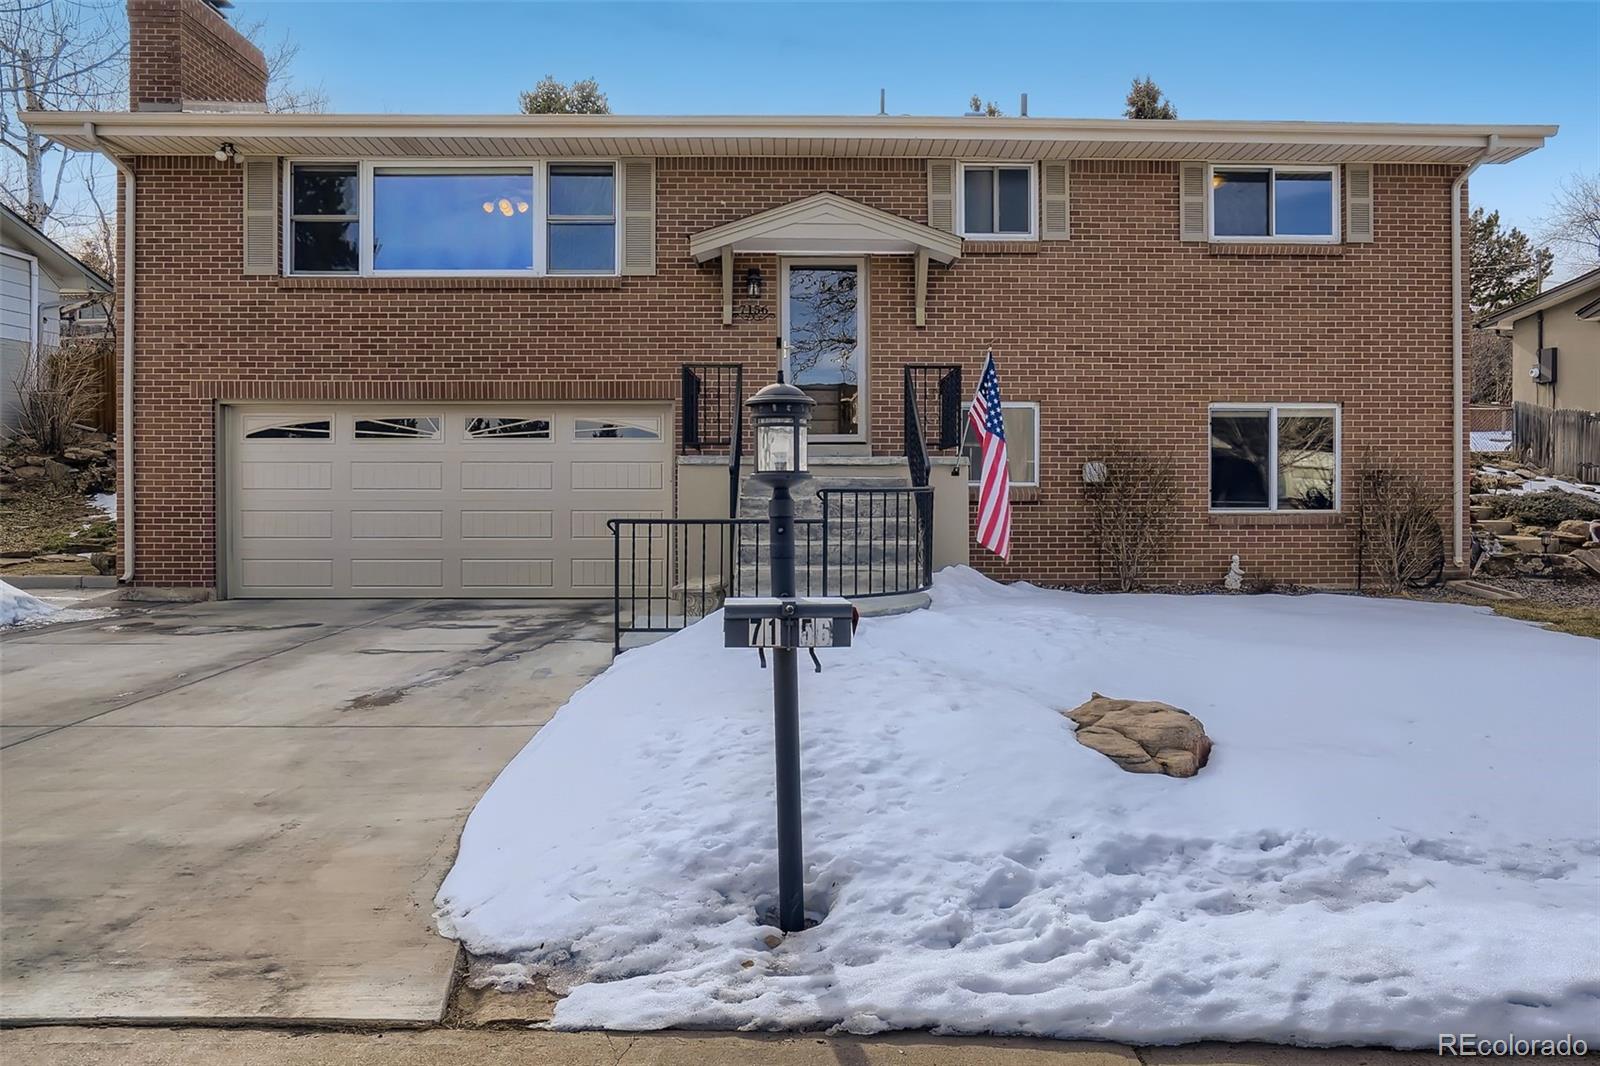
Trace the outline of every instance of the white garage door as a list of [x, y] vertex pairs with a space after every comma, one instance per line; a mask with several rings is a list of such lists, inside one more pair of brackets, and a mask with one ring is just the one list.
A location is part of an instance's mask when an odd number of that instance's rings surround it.
[[241, 406], [228, 408], [227, 557], [229, 595], [247, 597], [474, 596], [598, 597], [610, 595], [613, 568], [611, 543], [605, 520], [611, 517], [664, 517], [670, 514], [670, 410], [661, 407], [493, 405], [374, 404], [282, 407]]

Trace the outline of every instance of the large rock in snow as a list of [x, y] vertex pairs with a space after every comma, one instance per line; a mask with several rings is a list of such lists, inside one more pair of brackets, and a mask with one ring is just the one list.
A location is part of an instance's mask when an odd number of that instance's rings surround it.
[[1081, 743], [1108, 756], [1123, 769], [1135, 773], [1160, 773], [1175, 777], [1192, 777], [1206, 764], [1213, 744], [1201, 722], [1185, 711], [1161, 702], [1112, 699], [1095, 692], [1089, 701], [1066, 714], [1076, 725], [1076, 738]]

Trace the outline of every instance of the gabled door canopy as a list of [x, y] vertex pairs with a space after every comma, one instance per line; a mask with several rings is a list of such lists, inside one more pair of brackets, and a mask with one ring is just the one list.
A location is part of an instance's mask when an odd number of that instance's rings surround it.
[[690, 238], [690, 254], [700, 264], [720, 257], [723, 269], [723, 324], [731, 324], [734, 285], [733, 258], [735, 253], [802, 255], [813, 254], [910, 255], [916, 258], [916, 325], [925, 325], [927, 266], [930, 260], [946, 265], [960, 257], [962, 240], [956, 236], [834, 194], [825, 192], [701, 232]]

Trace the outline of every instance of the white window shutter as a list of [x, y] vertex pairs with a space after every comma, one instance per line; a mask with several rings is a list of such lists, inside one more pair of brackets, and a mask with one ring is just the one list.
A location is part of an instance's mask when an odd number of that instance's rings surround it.
[[243, 224], [243, 273], [247, 275], [277, 275], [280, 269], [278, 250], [278, 204], [279, 200], [278, 161], [275, 157], [249, 157], [242, 161], [244, 219]]
[[622, 164], [622, 260], [621, 273], [625, 275], [655, 275], [656, 269], [655, 159], [626, 159]]
[[1346, 212], [1346, 240], [1355, 243], [1369, 243], [1373, 241], [1373, 166], [1369, 163], [1345, 165]]
[[1208, 209], [1207, 168], [1205, 163], [1195, 162], [1180, 163], [1180, 239], [1184, 241], [1208, 241], [1207, 213]]
[[1070, 186], [1069, 163], [1065, 162], [1044, 163], [1042, 170], [1042, 199], [1043, 221], [1041, 233], [1044, 240], [1065, 240], [1070, 238], [1069, 192]]
[[928, 225], [932, 228], [956, 233], [955, 212], [955, 179], [956, 165], [952, 160], [931, 160], [927, 161], [928, 185]]

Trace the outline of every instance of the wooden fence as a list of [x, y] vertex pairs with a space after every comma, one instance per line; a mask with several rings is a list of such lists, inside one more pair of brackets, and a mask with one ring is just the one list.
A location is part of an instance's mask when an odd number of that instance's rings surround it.
[[1552, 409], [1524, 402], [1516, 402], [1513, 411], [1513, 454], [1556, 475], [1591, 483], [1600, 483], [1600, 413], [1577, 410]]

